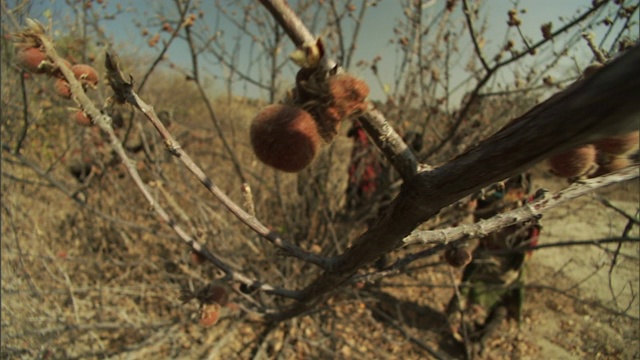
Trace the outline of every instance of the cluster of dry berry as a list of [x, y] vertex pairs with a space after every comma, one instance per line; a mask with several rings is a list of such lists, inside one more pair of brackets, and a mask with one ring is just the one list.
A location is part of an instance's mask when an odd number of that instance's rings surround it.
[[[27, 35], [21, 36], [21, 41], [16, 43], [16, 60], [21, 67], [26, 71], [33, 74], [40, 75], [46, 74], [55, 79], [54, 86], [55, 92], [61, 97], [65, 99], [71, 99], [72, 95], [70, 86], [59, 67], [50, 61], [43, 48], [42, 44], [39, 43], [37, 37]], [[93, 67], [85, 64], [72, 64], [65, 60], [64, 66], [68, 67], [73, 73], [75, 77], [82, 85], [84, 90], [90, 89], [94, 89], [98, 86], [99, 78], [97, 72]], [[79, 125], [86, 126], [90, 126], [92, 122], [88, 115], [79, 109], [72, 117]]]
[[365, 82], [348, 74], [330, 75], [325, 79], [317, 79], [320, 72], [312, 69], [304, 68], [297, 73], [296, 86], [288, 95], [283, 103], [268, 105], [259, 112], [253, 120], [250, 131], [251, 145], [258, 159], [268, 165], [285, 172], [298, 172], [307, 167], [314, 159], [323, 145], [332, 141], [338, 133], [343, 121], [365, 111], [367, 106], [366, 99], [369, 93], [369, 89]]
[[630, 165], [629, 154], [638, 149], [640, 133], [637, 131], [626, 134], [602, 139], [594, 143], [582, 145], [559, 154], [553, 156], [548, 159], [551, 173], [559, 177], [570, 178], [580, 178], [595, 177], [619, 170]]

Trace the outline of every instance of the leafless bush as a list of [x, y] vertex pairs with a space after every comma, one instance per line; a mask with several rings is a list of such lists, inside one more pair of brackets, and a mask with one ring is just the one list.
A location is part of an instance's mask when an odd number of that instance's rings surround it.
[[[232, 45], [213, 25], [207, 29], [199, 19], [204, 6], [188, 1], [175, 1], [175, 8], [138, 25], [158, 55], [141, 64], [110, 49], [91, 8], [103, 2], [68, 3], [77, 15], [79, 36], [53, 40], [49, 28], [25, 18], [26, 27], [18, 28], [18, 17], [29, 13], [2, 3], [15, 30], [10, 39], [21, 48], [41, 48], [46, 59], [34, 68], [48, 74], [37, 76], [15, 65], [13, 52], [3, 50], [3, 88], [20, 89], [3, 95], [2, 113], [3, 181], [3, 239], [14, 273], [27, 284], [2, 290], [11, 297], [25, 292], [44, 301], [42, 312], [16, 308], [2, 321], [13, 327], [23, 311], [35, 314], [29, 326], [3, 337], [10, 341], [33, 336], [33, 345], [6, 347], [3, 352], [82, 357], [122, 354], [178, 354], [171, 346], [192, 344], [194, 339], [158, 339], [162, 334], [183, 331], [196, 319], [208, 326], [220, 317], [258, 321], [263, 328], [248, 330], [235, 321], [228, 336], [245, 332], [253, 355], [281, 353], [284, 357], [325, 356], [366, 356], [355, 342], [368, 337], [340, 327], [350, 312], [363, 315], [374, 333], [382, 332], [376, 319], [384, 320], [423, 351], [440, 358], [447, 349], [442, 341], [439, 351], [410, 333], [405, 320], [397, 321], [384, 306], [366, 313], [364, 304], [398, 301], [383, 291], [385, 281], [417, 273], [435, 256], [484, 236], [535, 219], [556, 206], [605, 186], [638, 177], [637, 166], [573, 183], [569, 188], [552, 193], [540, 192], [524, 205], [469, 224], [470, 203], [507, 179], [551, 156], [585, 144], [638, 130], [636, 97], [640, 90], [640, 49], [621, 38], [634, 26], [630, 19], [638, 7], [601, 1], [556, 28], [543, 23], [540, 36], [532, 40], [521, 33], [520, 8], [508, 13], [509, 31], [493, 55], [483, 46], [486, 24], [482, 22], [479, 2], [449, 0], [435, 11], [422, 2], [403, 2], [405, 17], [395, 29], [394, 41], [402, 57], [384, 102], [364, 102], [345, 116], [340, 135], [356, 127], [367, 134], [367, 149], [359, 155], [352, 151], [349, 137], [331, 137], [311, 166], [293, 175], [272, 170], [256, 161], [247, 139], [251, 117], [265, 105], [280, 100], [309, 110], [316, 117], [337, 99], [328, 93], [330, 80], [355, 68], [370, 69], [379, 79], [381, 58], [356, 61], [355, 51], [364, 17], [376, 3], [301, 2], [295, 12], [284, 1], [247, 2], [230, 11], [216, 2], [221, 17], [236, 25], [241, 37], [253, 38], [259, 60], [243, 69], [239, 64], [241, 40]], [[549, 76], [571, 47], [582, 40], [578, 26], [588, 27], [605, 20], [611, 11], [622, 25], [610, 49], [588, 40], [600, 68], [588, 77], [577, 72], [557, 81]], [[361, 156], [377, 167], [371, 194], [356, 193], [357, 206], [349, 207], [349, 184], [361, 184], [363, 174], [346, 170], [349, 157]], [[618, 211], [629, 222], [621, 236], [594, 240], [590, 244], [616, 243], [610, 270], [619, 262], [624, 242], [636, 242], [637, 215]], [[180, 40], [189, 48], [191, 67], [170, 73], [158, 68], [170, 47]], [[225, 96], [215, 99], [202, 71], [202, 62], [213, 57], [225, 70]], [[473, 47], [464, 82], [452, 84], [451, 68], [465, 36]], [[69, 64], [93, 62], [102, 80], [95, 88], [84, 77], [74, 74]], [[292, 64], [281, 49], [296, 49], [301, 68], [293, 88], [283, 73]], [[434, 276], [449, 292], [461, 293], [453, 271], [441, 266]], [[265, 92], [266, 102], [235, 96], [237, 83], [247, 83]], [[637, 290], [631, 286], [632, 302], [619, 305], [609, 270], [612, 311], [628, 315]], [[65, 204], [51, 218], [28, 211], [42, 203]], [[92, 342], [97, 344], [85, 352], [56, 353], [59, 345]], [[491, 85], [498, 73], [513, 72], [513, 85], [503, 89]], [[68, 83], [72, 100], [55, 97], [54, 79]], [[79, 110], [89, 117], [92, 127], [68, 126]], [[156, 313], [152, 319], [131, 318], [130, 311], [140, 314]], [[468, 357], [473, 357], [469, 336], [463, 335]], [[314, 343], [315, 331], [325, 336], [326, 344]], [[40, 275], [53, 279], [53, 285], [43, 288]], [[210, 356], [221, 355], [220, 347], [207, 348]], [[536, 105], [536, 98], [550, 93], [560, 91]], [[614, 57], [614, 44], [621, 44], [620, 56]], [[312, 23], [320, 42], [304, 24]], [[544, 244], [524, 249], [531, 251], [554, 245]], [[222, 347], [229, 338], [216, 333]], [[48, 319], [42, 315], [50, 311], [60, 318]], [[118, 329], [113, 337], [104, 337], [103, 332]], [[379, 354], [394, 354], [395, 349], [381, 349]], [[119, 293], [120, 297], [106, 297], [104, 291]], [[544, 64], [522, 61], [531, 56]], [[25, 232], [24, 225], [42, 228]]]

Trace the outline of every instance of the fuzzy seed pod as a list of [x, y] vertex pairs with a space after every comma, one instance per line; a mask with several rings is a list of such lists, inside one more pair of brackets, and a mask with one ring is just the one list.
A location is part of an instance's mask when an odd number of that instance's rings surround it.
[[568, 178], [584, 176], [595, 170], [596, 166], [596, 150], [594, 146], [590, 144], [586, 144], [569, 150], [551, 157], [548, 160], [551, 170], [554, 175], [559, 177]]
[[203, 304], [203, 305], [200, 311], [200, 318], [199, 323], [203, 326], [211, 326], [216, 324], [219, 318], [220, 312], [220, 305], [215, 303], [210, 304]]
[[76, 64], [71, 67], [71, 71], [72, 70], [76, 79], [80, 80], [83, 85], [87, 84], [88, 85], [95, 88], [97, 86], [99, 79], [97, 72], [94, 68], [88, 65], [84, 64]]
[[350, 116], [359, 111], [364, 111], [366, 108], [365, 100], [369, 94], [369, 88], [364, 81], [350, 75], [344, 74], [334, 76], [329, 79], [329, 91], [334, 103], [346, 116]]
[[74, 118], [77, 124], [83, 126], [91, 126], [92, 124], [91, 118], [84, 111], [80, 110], [79, 110], [74, 114]]
[[620, 170], [630, 165], [631, 161], [627, 157], [623, 156], [609, 156], [606, 160], [606, 162], [601, 163], [596, 173], [591, 177], [596, 177]]
[[71, 95], [72, 95], [69, 84], [66, 79], [61, 78], [57, 78], [54, 84], [55, 92], [61, 97], [65, 99], [71, 99]]
[[47, 58], [45, 54], [41, 49], [34, 47], [27, 48], [20, 48], [16, 54], [16, 60], [26, 71], [37, 74], [41, 74], [46, 72], [46, 70], [39, 66], [44, 60], [45, 62]]
[[342, 110], [334, 106], [331, 107], [326, 107], [318, 110], [317, 118], [319, 131], [323, 139], [327, 142], [332, 141], [337, 135], [339, 133], [342, 122], [346, 117]]
[[638, 149], [640, 132], [636, 131], [626, 134], [602, 139], [596, 142], [595, 143], [596, 148], [600, 151], [604, 152], [611, 155], [624, 155], [634, 150]]
[[250, 138], [253, 151], [262, 162], [279, 170], [287, 172], [298, 172], [308, 166], [314, 159], [321, 145], [322, 141], [316, 122], [310, 114], [300, 108], [288, 105], [274, 104], [267, 106], [260, 111], [253, 120], [250, 131]]
[[626, 157], [619, 157], [615, 156], [617, 157], [611, 157], [608, 163], [602, 165], [603, 171], [606, 171], [606, 173], [614, 172], [622, 169], [630, 165], [631, 161]]
[[446, 249], [444, 253], [444, 257], [448, 264], [454, 267], [462, 267], [470, 263], [472, 259], [472, 255], [465, 247], [459, 246], [453, 246]]

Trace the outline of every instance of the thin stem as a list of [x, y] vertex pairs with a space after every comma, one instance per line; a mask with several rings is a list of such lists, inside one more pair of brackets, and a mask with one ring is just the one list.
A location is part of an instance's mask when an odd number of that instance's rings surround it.
[[485, 70], [489, 73], [490, 69], [488, 64], [485, 59], [476, 37], [471, 11], [468, 5], [468, 0], [463, 0], [463, 11], [474, 47], [475, 51]]

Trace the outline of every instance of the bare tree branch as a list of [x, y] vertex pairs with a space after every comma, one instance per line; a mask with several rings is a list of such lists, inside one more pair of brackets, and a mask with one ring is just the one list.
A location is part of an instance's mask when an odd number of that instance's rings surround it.
[[127, 102], [128, 102], [137, 108], [147, 117], [163, 138], [169, 152], [176, 156], [221, 203], [233, 214], [251, 229], [283, 250], [289, 255], [300, 258], [324, 268], [326, 267], [327, 260], [325, 258], [306, 251], [284, 240], [276, 233], [261, 223], [256, 217], [249, 214], [234, 202], [219, 188], [215, 184], [180, 146], [179, 144], [162, 123], [155, 113], [152, 106], [146, 103], [132, 90], [131, 86], [127, 86], [122, 83], [128, 82], [124, 78], [116, 62], [109, 55], [107, 68], [110, 75], [112, 86], [117, 93], [122, 93]]
[[[148, 202], [161, 219], [170, 226], [183, 241], [196, 251], [200, 253], [232, 279], [261, 289], [267, 292], [279, 294], [286, 297], [297, 298], [297, 292], [278, 288], [253, 280], [234, 269], [209, 251], [185, 231], [175, 221], [155, 199], [151, 194], [142, 180], [133, 162], [126, 153], [122, 144], [116, 135], [111, 125], [112, 119], [97, 108], [85, 93], [80, 83], [58, 54], [49, 38], [40, 30], [44, 28], [39, 24], [31, 20], [30, 26], [32, 36], [36, 36], [43, 47], [47, 55], [58, 67], [68, 82], [72, 93], [75, 99], [92, 120], [109, 139], [111, 147], [122, 160], [127, 171]], [[162, 126], [164, 133], [168, 133], [154, 112], [155, 121]], [[150, 107], [144, 109], [145, 115], [149, 113]], [[128, 89], [132, 92], [132, 84], [128, 83]], [[173, 143], [167, 141], [167, 145], [170, 149]], [[123, 85], [124, 79], [120, 79], [119, 85]]]
[[[388, 125], [384, 116], [379, 112], [370, 110], [360, 117], [366, 130], [378, 147], [382, 149], [389, 160], [394, 167], [405, 180], [410, 179], [417, 171], [417, 161], [412, 153], [402, 139], [392, 127]], [[284, 29], [296, 46], [300, 47], [302, 44], [314, 41], [315, 39], [296, 14], [284, 0], [261, 0], [261, 2], [271, 13]], [[321, 66], [325, 69], [329, 69], [336, 65], [334, 61], [325, 55], [321, 60]]]
[[[301, 299], [307, 302], [317, 298], [347, 281], [358, 269], [401, 245], [402, 239], [420, 224], [436, 214], [444, 207], [493, 183], [519, 173], [538, 162], [554, 154], [575, 146], [605, 137], [636, 130], [639, 125], [640, 103], [634, 98], [640, 91], [640, 46], [636, 46], [604, 67], [590, 78], [581, 80], [515, 119], [501, 130], [463, 155], [434, 170], [421, 172], [404, 184], [400, 193], [387, 210], [350, 248], [333, 262], [330, 271], [326, 272], [302, 291]], [[301, 304], [280, 314], [286, 318], [306, 309], [307, 303]], [[602, 178], [593, 181], [601, 182]]]
[[545, 194], [534, 201], [520, 208], [504, 213], [499, 214], [489, 219], [480, 221], [473, 224], [444, 229], [414, 232], [403, 240], [405, 246], [420, 243], [424, 244], [433, 242], [440, 243], [446, 243], [465, 238], [479, 238], [503, 228], [535, 218], [541, 217], [545, 211], [597, 189], [640, 176], [639, 167], [635, 166], [611, 174], [575, 183], [569, 187], [553, 194]]

